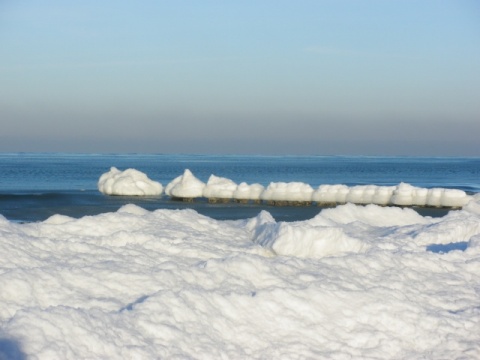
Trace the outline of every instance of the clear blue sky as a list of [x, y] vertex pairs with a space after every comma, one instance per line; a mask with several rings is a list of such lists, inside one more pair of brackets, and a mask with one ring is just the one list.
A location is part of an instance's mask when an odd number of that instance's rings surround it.
[[106, 1], [2, 0], [0, 4], [0, 151], [133, 152], [176, 153], [349, 154], [374, 155], [480, 155], [480, 2], [476, 0], [416, 0], [208, 1]]

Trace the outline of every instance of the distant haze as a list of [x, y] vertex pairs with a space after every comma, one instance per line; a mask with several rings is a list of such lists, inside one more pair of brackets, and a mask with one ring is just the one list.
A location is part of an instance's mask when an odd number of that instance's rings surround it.
[[477, 0], [439, 1], [373, 1], [244, 1], [240, 2], [196, 1], [169, 2], [87, 1], [78, 2], [46, 1], [7, 1], [0, 2], [0, 151], [201, 153], [414, 155], [480, 156], [480, 4]]

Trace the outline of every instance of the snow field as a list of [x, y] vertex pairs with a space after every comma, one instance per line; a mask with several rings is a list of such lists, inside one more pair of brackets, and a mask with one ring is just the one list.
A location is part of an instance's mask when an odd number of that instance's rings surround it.
[[[0, 215], [0, 359], [165, 358], [230, 359], [353, 358], [372, 359], [453, 358], [476, 359], [480, 357], [480, 199], [474, 199], [461, 210], [451, 212], [442, 218], [423, 217], [410, 208], [346, 205], [324, 210], [310, 220], [290, 223], [278, 222], [265, 210], [249, 220], [219, 221], [201, 215], [192, 210], [158, 210], [151, 212], [134, 205], [126, 205], [116, 212], [76, 219], [56, 214], [42, 223], [13, 224]], [[464, 250], [447, 250], [443, 253], [428, 251], [432, 245], [448, 247], [452, 243], [464, 243]]]

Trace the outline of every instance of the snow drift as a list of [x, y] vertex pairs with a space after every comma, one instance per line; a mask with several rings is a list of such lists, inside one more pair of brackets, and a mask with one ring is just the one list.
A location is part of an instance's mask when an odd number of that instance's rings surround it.
[[357, 358], [368, 359], [457, 358], [480, 359], [480, 309], [478, 304], [480, 284], [480, 198], [441, 218], [423, 217], [409, 208], [345, 205], [323, 210], [311, 220], [288, 223], [278, 222], [266, 211], [253, 218], [234, 221], [217, 221], [190, 210], [159, 210], [151, 212], [129, 204], [116, 212], [76, 219], [57, 214], [41, 223], [12, 223], [0, 217], [0, 358], [65, 359], [98, 358]]

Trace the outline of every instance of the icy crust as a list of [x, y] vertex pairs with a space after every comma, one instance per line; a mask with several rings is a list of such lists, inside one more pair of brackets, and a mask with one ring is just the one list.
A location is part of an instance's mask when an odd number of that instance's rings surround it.
[[271, 182], [259, 197], [263, 200], [270, 201], [275, 201], [308, 202], [312, 201], [313, 188], [309, 185], [304, 183], [298, 182], [292, 182], [288, 183], [282, 182]]
[[409, 184], [401, 183], [395, 186], [357, 185], [359, 186], [348, 187], [344, 185], [322, 185], [313, 193], [312, 200], [319, 203], [332, 204], [350, 203], [361, 204], [393, 205], [402, 206], [421, 206], [444, 207], [461, 207], [467, 204], [471, 199], [464, 191], [456, 189], [448, 189], [436, 188], [430, 189], [415, 187]]
[[166, 186], [165, 193], [169, 196], [180, 198], [195, 198], [203, 196], [203, 191], [205, 187], [205, 183], [200, 180], [196, 178], [190, 170], [186, 169], [183, 174], [176, 178]]
[[[44, 222], [25, 224], [12, 223], [0, 217], [0, 359], [94, 359], [210, 358], [289, 359], [293, 358], [358, 359], [480, 359], [480, 204], [476, 198], [460, 210], [451, 212], [442, 218], [423, 217], [409, 208], [347, 205], [324, 210], [310, 220], [290, 223], [278, 222], [266, 211], [251, 219], [232, 221], [218, 221], [201, 215], [192, 210], [159, 210], [151, 212], [133, 205], [124, 206], [117, 212], [76, 219], [56, 214]], [[432, 251], [432, 245], [445, 245], [463, 243], [463, 250]]]
[[233, 194], [233, 198], [239, 200], [250, 200], [259, 201], [261, 195], [264, 190], [264, 186], [260, 184], [256, 183], [254, 184], [250, 184], [250, 185], [245, 182], [243, 182], [238, 185]]
[[161, 184], [148, 178], [146, 174], [134, 169], [128, 169], [122, 172], [113, 166], [109, 171], [101, 175], [98, 182], [98, 190], [107, 195], [141, 196], [153, 196], [162, 194], [163, 188]]
[[208, 181], [203, 190], [203, 196], [207, 198], [229, 199], [233, 198], [235, 192], [237, 188], [237, 184], [231, 180], [226, 178], [218, 177], [214, 175], [211, 175], [208, 180]]
[[[349, 187], [345, 185], [321, 185], [315, 190], [310, 185], [300, 182], [271, 182], [266, 188], [260, 184], [248, 184], [244, 182], [238, 185], [230, 179], [211, 175], [206, 184], [194, 176], [190, 170], [186, 169], [183, 174], [177, 177], [166, 186], [165, 193], [170, 197], [182, 199], [191, 199], [203, 197], [213, 200], [231, 200], [262, 201], [278, 205], [307, 205], [313, 203], [320, 205], [330, 205], [346, 203], [409, 206], [425, 206], [461, 208], [473, 198], [461, 190], [436, 188], [430, 189], [415, 187], [409, 184], [404, 183], [394, 186], [361, 185]], [[110, 171], [101, 176], [98, 185], [100, 191], [109, 195], [158, 195], [162, 193], [162, 185], [149, 179], [145, 174], [133, 169], [129, 169], [122, 172], [112, 166]]]

